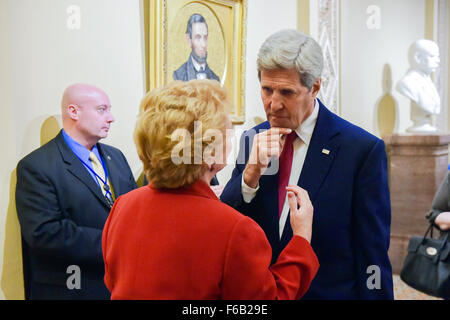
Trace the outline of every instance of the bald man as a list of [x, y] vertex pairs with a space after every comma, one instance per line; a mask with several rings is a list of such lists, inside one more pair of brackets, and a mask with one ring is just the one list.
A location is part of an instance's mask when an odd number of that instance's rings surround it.
[[64, 92], [61, 105], [63, 128], [55, 138], [22, 159], [17, 166], [16, 206], [22, 234], [25, 289], [26, 299], [109, 299], [110, 295], [103, 281], [104, 271], [101, 247], [102, 229], [115, 199], [137, 187], [135, 181], [125, 156], [118, 149], [98, 142], [107, 136], [114, 118], [111, 113], [111, 105], [108, 96], [99, 88], [84, 84], [76, 84], [67, 88]]

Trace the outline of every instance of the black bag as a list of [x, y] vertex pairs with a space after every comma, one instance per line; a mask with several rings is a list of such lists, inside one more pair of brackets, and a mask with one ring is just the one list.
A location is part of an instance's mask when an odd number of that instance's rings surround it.
[[[433, 230], [434, 224], [433, 221], [423, 237], [413, 236], [410, 240], [408, 248], [408, 253], [406, 257], [401, 271], [400, 278], [407, 284], [417, 290], [433, 296], [448, 299], [450, 298], [450, 243], [448, 243], [449, 232], [447, 231], [443, 239], [433, 239]], [[427, 236], [431, 229], [431, 238], [427, 238]]]

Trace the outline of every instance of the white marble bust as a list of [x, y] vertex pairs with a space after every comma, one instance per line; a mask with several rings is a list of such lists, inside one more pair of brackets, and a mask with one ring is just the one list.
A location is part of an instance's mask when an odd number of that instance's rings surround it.
[[439, 48], [435, 42], [427, 39], [421, 39], [414, 42], [411, 46], [409, 52], [410, 68], [402, 79], [396, 85], [396, 90], [411, 100], [411, 118], [413, 125], [407, 129], [408, 132], [423, 133], [429, 133], [436, 132], [437, 129], [432, 122], [432, 116], [440, 113], [440, 98], [435, 85], [429, 75], [438, 68], [440, 63], [439, 52]]

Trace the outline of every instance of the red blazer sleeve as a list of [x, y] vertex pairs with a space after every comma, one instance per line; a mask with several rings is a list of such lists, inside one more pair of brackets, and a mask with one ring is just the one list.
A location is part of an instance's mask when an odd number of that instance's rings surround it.
[[270, 245], [263, 231], [256, 222], [247, 217], [238, 221], [231, 234], [226, 252], [222, 288], [222, 299], [230, 300], [245, 299], [259, 299], [263, 300], [274, 299], [298, 299], [305, 294], [318, 270], [319, 262], [309, 243], [301, 237], [295, 235], [282, 252], [274, 265], [269, 268], [272, 254]]

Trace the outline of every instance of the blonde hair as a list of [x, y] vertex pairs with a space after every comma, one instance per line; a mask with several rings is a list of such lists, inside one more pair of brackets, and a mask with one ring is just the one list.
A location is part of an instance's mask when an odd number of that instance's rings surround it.
[[[202, 177], [206, 170], [207, 166], [202, 156], [201, 164], [194, 161], [195, 152], [194, 146], [202, 145], [202, 155], [211, 137], [206, 137], [205, 132], [211, 129], [220, 130], [224, 135], [226, 130], [226, 121], [229, 108], [226, 92], [216, 80], [192, 80], [187, 82], [175, 81], [164, 87], [152, 90], [143, 99], [140, 106], [140, 111], [134, 134], [134, 138], [139, 157], [143, 163], [144, 171], [149, 182], [156, 188], [176, 188], [191, 184]], [[184, 140], [184, 146], [190, 149], [190, 161], [176, 164], [172, 158], [173, 149], [181, 142], [172, 140], [172, 134], [178, 129], [186, 130], [190, 135], [190, 139]], [[197, 120], [201, 124], [200, 128], [194, 125]], [[194, 128], [202, 131], [194, 133]]]

